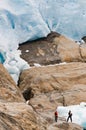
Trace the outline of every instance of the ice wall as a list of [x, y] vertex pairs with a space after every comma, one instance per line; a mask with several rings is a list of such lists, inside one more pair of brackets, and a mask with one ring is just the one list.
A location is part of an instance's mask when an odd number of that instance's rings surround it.
[[[24, 42], [28, 40], [33, 40], [42, 37], [46, 36], [51, 31], [55, 31], [65, 35], [75, 40], [79, 40], [84, 36], [86, 35], [86, 11], [86, 1], [84, 0], [52, 0], [36, 0], [38, 1], [32, 0], [1, 0], [0, 3], [0, 44], [2, 45], [4, 41], [5, 47], [11, 50], [18, 47], [18, 44]], [[10, 48], [7, 47], [10, 45]]]
[[[0, 62], [5, 64], [5, 66], [10, 65], [11, 68], [10, 61], [13, 61], [15, 67], [15, 64], [18, 70], [17, 64], [18, 63], [14, 61], [18, 61], [17, 58], [14, 53], [18, 48], [19, 44], [20, 44], [28, 40], [32, 40], [47, 36], [51, 31], [55, 31], [65, 35], [75, 40], [81, 40], [82, 37], [86, 35], [86, 5], [86, 0], [36, 0], [0, 0], [0, 51]], [[24, 63], [23, 66], [27, 64], [26, 62], [21, 62]], [[5, 56], [4, 54], [5, 52]], [[9, 55], [9, 59], [8, 57]], [[14, 59], [13, 57], [14, 55]]]

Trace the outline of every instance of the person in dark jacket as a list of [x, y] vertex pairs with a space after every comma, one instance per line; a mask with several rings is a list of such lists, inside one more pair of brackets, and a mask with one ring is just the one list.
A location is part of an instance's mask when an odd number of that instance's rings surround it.
[[55, 116], [55, 120], [57, 123], [58, 117], [58, 112], [56, 110], [54, 114]]
[[70, 110], [69, 109], [67, 121], [68, 122], [70, 118], [71, 123], [72, 121], [72, 114]]

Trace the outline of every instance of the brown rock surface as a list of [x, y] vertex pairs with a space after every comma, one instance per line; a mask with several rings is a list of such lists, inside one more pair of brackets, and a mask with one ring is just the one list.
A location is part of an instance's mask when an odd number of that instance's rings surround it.
[[85, 61], [86, 63], [86, 43], [82, 44], [80, 46], [80, 53], [84, 63]]
[[15, 83], [12, 78], [7, 71], [3, 66], [4, 65], [0, 64], [0, 130], [39, 130], [43, 127], [43, 123], [41, 127], [41, 122], [39, 126], [38, 120], [39, 122], [39, 116], [37, 120], [37, 116], [35, 112], [32, 107], [26, 104], [24, 99], [18, 87]]
[[81, 57], [79, 49], [79, 45], [74, 42], [74, 41], [67, 38], [63, 36], [61, 36], [54, 39], [54, 44], [58, 45], [57, 46], [57, 50], [59, 54], [59, 56], [62, 62], [66, 61], [67, 62], [82, 61], [82, 57]]
[[59, 124], [54, 124], [54, 125], [49, 127], [48, 130], [82, 130], [82, 127], [79, 126], [75, 124], [67, 123], [64, 122]]
[[[49, 102], [49, 103], [53, 101], [57, 103], [56, 104], [60, 103], [61, 106], [61, 104], [64, 105], [77, 104], [83, 101], [86, 102], [86, 68], [86, 64], [84, 63], [79, 62], [75, 62], [73, 63], [69, 63], [62, 65], [57, 65], [42, 67], [34, 67], [23, 72], [22, 73], [20, 77], [20, 84], [19, 86], [22, 92], [23, 92], [29, 88], [32, 88], [32, 90], [34, 94], [34, 98], [31, 99], [31, 101], [36, 99], [37, 98], [36, 102], [35, 100], [35, 106], [38, 101], [40, 105], [40, 102], [45, 104], [45, 102]], [[42, 98], [42, 96], [44, 99], [44, 101], [40, 101], [43, 100]], [[48, 103], [47, 104], [48, 106]]]
[[0, 100], [4, 100], [13, 102], [14, 101], [18, 101], [16, 102], [20, 101], [24, 101], [24, 100], [21, 93], [19, 89], [16, 85], [14, 81], [7, 71], [3, 66], [4, 65], [0, 64]]
[[[46, 37], [47, 38], [43, 38], [33, 41], [27, 42], [23, 44], [20, 44], [19, 48], [21, 51], [22, 52], [21, 57], [25, 60], [31, 65], [34, 65], [34, 63], [38, 63], [44, 65], [48, 64], [52, 64], [62, 62], [59, 60], [61, 60], [58, 54], [57, 49], [57, 45], [54, 44], [53, 41], [55, 37], [59, 37], [60, 35], [60, 34], [53, 32]], [[27, 51], [28, 49], [28, 53]]]
[[58, 126], [59, 129], [57, 130], [82, 130], [82, 127], [78, 126], [79, 125], [68, 123], [70, 124], [64, 123], [60, 124]]
[[80, 45], [78, 44], [74, 41], [57, 33], [53, 32], [51, 32], [46, 38], [42, 38], [38, 40], [30, 42], [27, 42], [19, 46], [19, 48], [21, 51], [22, 52], [21, 57], [27, 61], [30, 65], [34, 65], [34, 63], [38, 63], [42, 65], [46, 65], [58, 63], [65, 62], [85, 61], [84, 62], [86, 61], [86, 45], [84, 44], [80, 44]]
[[39, 124], [38, 123], [35, 115], [36, 115], [32, 108], [28, 105], [27, 105], [24, 103], [19, 102], [11, 103], [8, 102], [7, 104], [6, 102], [2, 103], [0, 101], [0, 130], [41, 130], [39, 128], [41, 127], [37, 125]]
[[[26, 70], [21, 73], [19, 86], [21, 91], [23, 92], [31, 88], [31, 90], [34, 94], [33, 98], [30, 99], [28, 104], [32, 106], [35, 111], [43, 118], [41, 119], [45, 119], [47, 125], [46, 125], [48, 130], [52, 130], [50, 129], [56, 130], [56, 129], [60, 130], [60, 129], [64, 130], [68, 129], [69, 130], [78, 129], [82, 130], [82, 128], [73, 124], [69, 124], [65, 123], [65, 120], [59, 119], [60, 122], [57, 124], [54, 123], [54, 112], [57, 106], [62, 105], [64, 106], [69, 105], [79, 104], [81, 102], [86, 102], [86, 63], [78, 62], [71, 62], [73, 63], [60, 64], [51, 66], [33, 67], [30, 69]], [[61, 123], [64, 122], [63, 124]]]

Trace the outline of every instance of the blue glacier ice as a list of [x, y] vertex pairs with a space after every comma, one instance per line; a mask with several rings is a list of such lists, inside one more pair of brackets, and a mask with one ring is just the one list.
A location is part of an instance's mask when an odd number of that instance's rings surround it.
[[[55, 31], [65, 35], [75, 40], [79, 40], [84, 36], [86, 35], [86, 23], [86, 5], [85, 7], [86, 1], [84, 0], [52, 0], [36, 0], [38, 1], [32, 0], [1, 0], [0, 3], [0, 37], [2, 40], [0, 41], [0, 45], [3, 41], [5, 36], [5, 40], [7, 40], [7, 47], [9, 43], [10, 45], [10, 49], [14, 48], [14, 43], [17, 48], [17, 44], [24, 42], [28, 40], [33, 40], [45, 36], [52, 31]], [[10, 36], [11, 34], [11, 38]]]
[[1, 49], [0, 52], [0, 63], [4, 64], [3, 63], [5, 62], [6, 58], [5, 51], [4, 53]]
[[80, 125], [84, 128], [86, 128], [86, 115], [85, 117], [86, 109], [86, 102], [82, 102], [78, 105], [73, 105], [64, 107], [62, 106], [57, 107], [57, 111], [58, 111], [60, 117], [63, 117], [67, 120], [69, 110], [71, 110], [71, 111], [73, 115], [72, 119], [74, 120], [72, 122]]
[[[26, 41], [34, 40], [39, 38], [47, 36], [51, 31], [55, 31], [64, 35], [71, 38], [72, 39], [80, 41], [82, 37], [86, 35], [86, 0], [36, 0], [0, 0], [0, 63], [3, 63], [10, 73], [14, 78], [16, 82], [17, 82], [20, 71], [29, 67], [29, 66], [25, 61], [20, 58], [20, 52], [17, 50], [19, 45], [20, 44]], [[22, 66], [19, 67], [19, 61], [22, 62]], [[15, 70], [13, 73], [13, 69]], [[16, 51], [16, 55], [15, 53]]]

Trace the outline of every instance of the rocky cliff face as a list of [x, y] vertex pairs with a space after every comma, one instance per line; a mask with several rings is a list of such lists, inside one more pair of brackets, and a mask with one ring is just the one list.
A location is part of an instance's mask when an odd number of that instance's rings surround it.
[[[24, 71], [21, 73], [18, 86], [17, 87], [15, 83], [5, 68], [0, 63], [0, 129], [3, 130], [58, 130], [82, 130], [82, 127], [72, 123], [66, 123], [66, 119], [59, 118], [57, 123], [55, 123], [54, 118], [54, 112], [57, 106], [62, 105], [64, 106], [78, 104], [83, 101], [86, 102], [86, 70], [85, 57], [86, 59], [85, 50], [85, 44], [83, 45], [79, 45], [72, 41], [66, 38], [65, 37], [55, 33], [51, 33], [47, 38], [41, 39], [37, 41], [33, 41], [33, 43], [21, 45], [20, 48], [22, 50], [22, 54], [21, 56], [29, 62], [33, 67], [29, 69]], [[34, 63], [38, 63], [42, 65], [41, 67], [34, 67]], [[49, 65], [52, 63], [54, 65]], [[66, 63], [61, 63], [64, 62]]]
[[[20, 80], [20, 84], [19, 86], [22, 92], [26, 91], [27, 88], [27, 91], [30, 87], [34, 97], [30, 100], [35, 100], [38, 95], [40, 96], [38, 97], [43, 97], [44, 94], [45, 99], [43, 98], [46, 103], [47, 99], [52, 105], [52, 100], [58, 103], [55, 104], [61, 103], [59, 104], [64, 105], [62, 104], [67, 105], [77, 104], [83, 101], [86, 102], [86, 94], [85, 96], [86, 90], [86, 65], [85, 63], [77, 62], [72, 62], [74, 63], [70, 63], [55, 65], [51, 66], [35, 67], [32, 68], [21, 73]], [[38, 98], [35, 102], [35, 104], [37, 100], [37, 103], [39, 99], [40, 100], [39, 105], [42, 101], [40, 99], [42, 98]], [[45, 107], [45, 102], [44, 105]], [[64, 98], [64, 102], [63, 100]], [[51, 104], [50, 106], [52, 106]], [[28, 97], [27, 98], [28, 100]]]
[[20, 102], [20, 101], [24, 101], [23, 97], [20, 91], [19, 92], [19, 88], [18, 88], [13, 80], [7, 71], [3, 66], [4, 65], [0, 64], [0, 99], [4, 101], [4, 100], [7, 101], [11, 102], [15, 101]]
[[[40, 113], [41, 117], [42, 117], [51, 124], [54, 125], [54, 112], [57, 106], [61, 105], [66, 106], [71, 105], [78, 104], [81, 102], [86, 102], [86, 64], [81, 62], [74, 62], [72, 63], [61, 64], [57, 65], [49, 66], [38, 67], [34, 67], [21, 73], [20, 80], [20, 84], [19, 86], [22, 93], [30, 88], [31, 88], [31, 92], [32, 92], [34, 96], [30, 99], [28, 104], [32, 106], [36, 112]], [[65, 122], [65, 119], [58, 119], [62, 122]], [[24, 95], [27, 96], [27, 100], [29, 95], [28, 93], [28, 95]]]
[[3, 65], [0, 64], [0, 129], [3, 130], [33, 130], [31, 129], [36, 130], [40, 130], [40, 127], [38, 126], [36, 114], [35, 113], [31, 106], [30, 106], [26, 104], [21, 92], [14, 82], [10, 75], [8, 73], [3, 66]]

